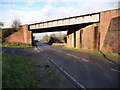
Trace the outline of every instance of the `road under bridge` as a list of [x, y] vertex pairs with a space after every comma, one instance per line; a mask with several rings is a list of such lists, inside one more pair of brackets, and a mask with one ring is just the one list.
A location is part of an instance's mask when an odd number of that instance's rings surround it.
[[120, 35], [119, 31], [119, 27], [117, 26], [120, 26], [119, 24], [120, 20], [119, 18], [120, 16], [119, 11], [120, 13], [120, 9], [116, 9], [112, 10], [104, 11], [101, 12], [88, 14], [79, 16], [75, 16], [61, 19], [54, 20], [43, 22], [36, 23], [27, 25], [23, 25], [21, 26], [21, 30], [15, 33], [9, 37], [7, 39], [8, 42], [18, 42], [29, 43], [31, 44], [33, 40], [32, 39], [32, 34], [35, 33], [49, 32], [60, 31], [66, 31], [67, 29], [67, 46], [69, 47], [86, 49], [97, 50], [101, 50], [105, 51], [116, 52], [120, 53], [119, 46], [120, 41], [118, 40]]

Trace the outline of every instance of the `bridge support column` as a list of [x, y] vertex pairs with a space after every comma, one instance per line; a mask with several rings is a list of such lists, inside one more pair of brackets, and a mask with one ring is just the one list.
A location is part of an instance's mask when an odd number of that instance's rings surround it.
[[70, 47], [70, 42], [69, 38], [70, 38], [68, 34], [67, 37], [67, 47]]
[[80, 30], [79, 30], [77, 31], [76, 32], [76, 48], [80, 48]]
[[68, 30], [67, 35], [67, 46], [71, 48], [74, 47], [74, 32], [73, 34], [72, 30]]
[[24, 38], [24, 43], [32, 44], [32, 31], [28, 31], [28, 25], [22, 25], [23, 36]]
[[71, 34], [72, 40], [71, 38], [72, 44], [71, 48], [72, 46], [74, 49], [74, 43], [75, 43], [74, 39], [75, 41], [74, 37], [74, 33]]
[[72, 39], [72, 35], [70, 33], [67, 37], [67, 45], [68, 47], [72, 47], [72, 41], [71, 43]]

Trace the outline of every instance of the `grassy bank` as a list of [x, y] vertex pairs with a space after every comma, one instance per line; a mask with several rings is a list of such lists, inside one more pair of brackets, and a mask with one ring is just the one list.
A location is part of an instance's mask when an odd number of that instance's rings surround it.
[[53, 46], [61, 45], [64, 46], [67, 44], [65, 43], [52, 43]]
[[27, 58], [16, 55], [12, 55], [7, 53], [2, 53], [2, 88], [23, 88], [36, 87], [36, 86], [38, 82], [38, 76], [35, 80], [35, 76], [34, 79], [32, 75], [35, 71], [35, 67], [31, 62], [31, 60], [27, 59]]
[[[120, 55], [118, 53], [112, 53], [112, 52], [104, 52], [104, 51], [101, 51], [101, 52], [97, 50], [85, 50], [85, 49], [79, 49], [79, 48], [70, 48], [71, 50], [77, 50], [81, 52], [86, 52], [87, 53], [95, 54], [95, 55], [101, 55], [101, 54], [104, 54], [105, 56], [108, 56], [108, 57], [113, 57], [113, 58], [120, 58]], [[102, 52], [102, 53], [101, 53]]]
[[0, 53], [0, 89], [2, 89], [2, 53]]
[[16, 42], [4, 42], [3, 44], [2, 42], [2, 47], [17, 47], [15, 48], [19, 47], [17, 48], [23, 47], [27, 47], [25, 48], [33, 47], [29, 44]]
[[118, 58], [119, 57], [120, 57], [120, 55], [116, 54], [118, 53], [107, 52], [101, 51], [102, 52], [95, 50], [81, 50], [79, 51], [87, 52], [93, 54], [99, 55], [104, 54], [105, 56]]
[[2, 53], [2, 86], [3, 90], [5, 88], [49, 88], [56, 87], [57, 89], [57, 85], [62, 84], [64, 84], [64, 79], [62, 75], [58, 71], [55, 67], [53, 67], [51, 63], [44, 59], [45, 60], [40, 59], [37, 59], [31, 60], [22, 56], [14, 55], [6, 53]]

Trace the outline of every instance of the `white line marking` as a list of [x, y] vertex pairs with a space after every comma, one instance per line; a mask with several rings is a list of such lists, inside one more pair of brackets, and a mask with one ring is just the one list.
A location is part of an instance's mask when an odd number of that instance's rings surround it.
[[[66, 53], [66, 55], [68, 55], [81, 60], [80, 57], [72, 55], [73, 54]], [[82, 59], [83, 61], [88, 62], [90, 61], [83, 58]]]
[[[81, 60], [80, 57], [72, 55], [73, 54], [66, 53], [66, 55], [68, 55]], [[88, 62], [90, 61], [83, 58], [82, 59], [83, 61]]]
[[51, 61], [58, 67], [59, 67], [60, 70], [62, 71], [68, 76], [75, 82], [82, 88], [85, 90], [87, 89], [75, 79], [68, 73], [56, 64], [51, 58], [50, 61]]
[[81, 87], [85, 89], [85, 87], [81, 84], [69, 74], [61, 68], [63, 72], [67, 75], [75, 82]]
[[117, 72], [120, 72], [120, 71], [112, 68], [110, 70]]
[[34, 50], [38, 50], [35, 46]]
[[74, 56], [72, 56], [78, 59], [80, 59], [80, 57]]
[[62, 51], [57, 51], [60, 52]]
[[83, 58], [81, 59], [84, 61], [88, 62], [90, 61]]
[[66, 53], [66, 55], [72, 56], [74, 56], [68, 53]]

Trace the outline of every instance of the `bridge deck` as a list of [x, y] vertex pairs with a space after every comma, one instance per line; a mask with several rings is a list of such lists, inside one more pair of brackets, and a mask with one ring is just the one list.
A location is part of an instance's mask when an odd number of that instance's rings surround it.
[[99, 21], [100, 15], [99, 13], [92, 13], [94, 14], [90, 14], [78, 16], [66, 18], [60, 19], [49, 21], [43, 22], [32, 24], [29, 25], [29, 30], [33, 30], [38, 29], [36, 30], [41, 29], [43, 29], [55, 27], [66, 26], [70, 25], [74, 25], [88, 23], [93, 23], [91, 22], [95, 23], [93, 22], [99, 22], [100, 20]]

